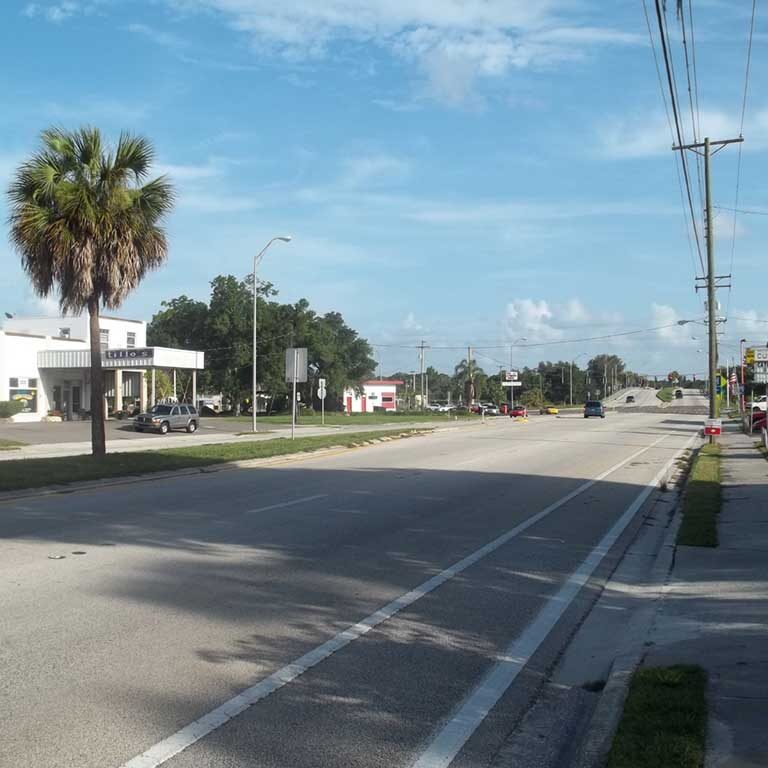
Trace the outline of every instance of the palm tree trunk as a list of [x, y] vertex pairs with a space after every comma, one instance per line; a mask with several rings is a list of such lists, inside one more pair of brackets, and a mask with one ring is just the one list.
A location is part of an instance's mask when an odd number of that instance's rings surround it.
[[92, 454], [97, 457], [103, 457], [106, 452], [105, 419], [104, 404], [104, 383], [101, 356], [99, 312], [99, 304], [98, 299], [91, 299], [88, 304], [90, 327], [91, 377], [90, 403], [91, 407], [91, 420]]

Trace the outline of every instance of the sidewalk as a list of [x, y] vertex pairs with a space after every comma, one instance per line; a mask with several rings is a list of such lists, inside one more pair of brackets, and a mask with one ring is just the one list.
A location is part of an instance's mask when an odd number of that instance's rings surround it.
[[721, 437], [723, 505], [718, 524], [720, 543], [716, 549], [678, 547], [674, 566], [652, 632], [644, 666], [659, 666], [680, 663], [699, 664], [709, 673], [709, 720], [706, 768], [755, 768], [768, 766], [768, 463], [754, 447], [757, 438], [729, 430]]

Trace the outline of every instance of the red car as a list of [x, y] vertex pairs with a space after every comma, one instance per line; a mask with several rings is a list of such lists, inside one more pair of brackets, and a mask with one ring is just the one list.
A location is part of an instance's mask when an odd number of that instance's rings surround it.
[[521, 405], [516, 405], [511, 409], [510, 416], [512, 418], [521, 417], [526, 419], [528, 415], [526, 407]]

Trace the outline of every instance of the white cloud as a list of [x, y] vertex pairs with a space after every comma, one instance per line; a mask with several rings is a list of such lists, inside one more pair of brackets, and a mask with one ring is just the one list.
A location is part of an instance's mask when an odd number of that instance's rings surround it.
[[29, 3], [23, 9], [24, 15], [30, 18], [41, 17], [52, 23], [61, 23], [79, 12], [85, 10], [81, 3], [70, 0], [65, 0], [53, 4]]
[[402, 321], [401, 326], [403, 330], [419, 331], [422, 330], [423, 326], [417, 322], [414, 312], [410, 311]]
[[[596, 129], [602, 154], [612, 158], [635, 159], [670, 153], [673, 143], [677, 144], [677, 137], [672, 135], [664, 112], [657, 111], [650, 115], [646, 112], [640, 112], [634, 115], [610, 118]], [[738, 114], [717, 110], [703, 110], [700, 115], [700, 136], [709, 136], [715, 139], [729, 139], [739, 136]], [[744, 152], [768, 149], [768, 108], [748, 112], [744, 130]], [[685, 122], [685, 128], [690, 134], [690, 122]]]
[[224, 171], [221, 163], [213, 159], [209, 159], [205, 164], [196, 165], [188, 164], [187, 165], [158, 163], [153, 168], [153, 173], [160, 175], [168, 175], [172, 181], [179, 181], [184, 182], [210, 178], [222, 175]]
[[[579, 336], [596, 336], [607, 335], [620, 330], [624, 319], [620, 312], [601, 309], [590, 309], [579, 299], [574, 297], [562, 303], [552, 303], [542, 299], [516, 298], [507, 305], [505, 318], [506, 334], [510, 340], [525, 338], [525, 344], [535, 345], [544, 342], [565, 340]], [[610, 343], [609, 339], [600, 343]]]
[[179, 208], [191, 210], [200, 213], [234, 213], [254, 210], [262, 207], [262, 203], [254, 198], [236, 196], [229, 194], [206, 193], [191, 191], [187, 192], [182, 191], [179, 197], [178, 204]]
[[186, 41], [177, 36], [167, 32], [142, 23], [133, 23], [127, 26], [127, 30], [137, 35], [139, 35], [162, 47], [173, 49], [183, 48], [187, 45]]
[[681, 320], [696, 319], [689, 317], [684, 318], [671, 306], [652, 303], [651, 310], [653, 327], [658, 328], [655, 332], [658, 338], [667, 344], [678, 347], [683, 346], [693, 347], [695, 343], [705, 332], [701, 325], [689, 323], [679, 324]]
[[216, 11], [236, 29], [251, 35], [256, 50], [260, 53], [278, 53], [292, 59], [326, 56], [334, 44], [348, 42], [371, 42], [416, 65], [426, 77], [428, 95], [450, 104], [459, 103], [468, 98], [477, 79], [499, 78], [513, 69], [550, 66], [586, 55], [600, 45], [626, 45], [644, 42], [639, 34], [605, 27], [571, 23], [567, 16], [574, 8], [569, 0], [442, 0], [325, 0], [321, 3], [297, 0], [166, 0], [177, 8]]

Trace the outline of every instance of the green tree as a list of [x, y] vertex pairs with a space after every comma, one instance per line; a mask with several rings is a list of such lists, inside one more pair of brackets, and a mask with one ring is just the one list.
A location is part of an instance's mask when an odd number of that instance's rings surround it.
[[587, 370], [589, 379], [588, 386], [592, 397], [604, 397], [610, 394], [614, 377], [623, 374], [625, 369], [625, 365], [622, 359], [616, 355], [600, 354], [591, 359], [588, 363]]
[[173, 205], [174, 192], [165, 176], [146, 182], [155, 152], [148, 140], [122, 133], [114, 149], [105, 145], [97, 128], [81, 128], [73, 132], [52, 127], [41, 134], [42, 148], [19, 167], [9, 188], [11, 238], [37, 294], [44, 297], [57, 292], [62, 312], [79, 313], [88, 309], [91, 355], [91, 425], [92, 451], [95, 456], [105, 455], [104, 386], [101, 359], [99, 318], [101, 307], [116, 309], [150, 269], [158, 267], [167, 257], [167, 241], [160, 224]]
[[462, 359], [454, 368], [453, 382], [452, 387], [454, 395], [457, 399], [461, 398], [466, 405], [468, 405], [477, 400], [479, 393], [482, 391], [485, 380], [487, 377], [484, 371], [479, 367], [474, 359], [470, 360], [468, 364], [467, 359]]

